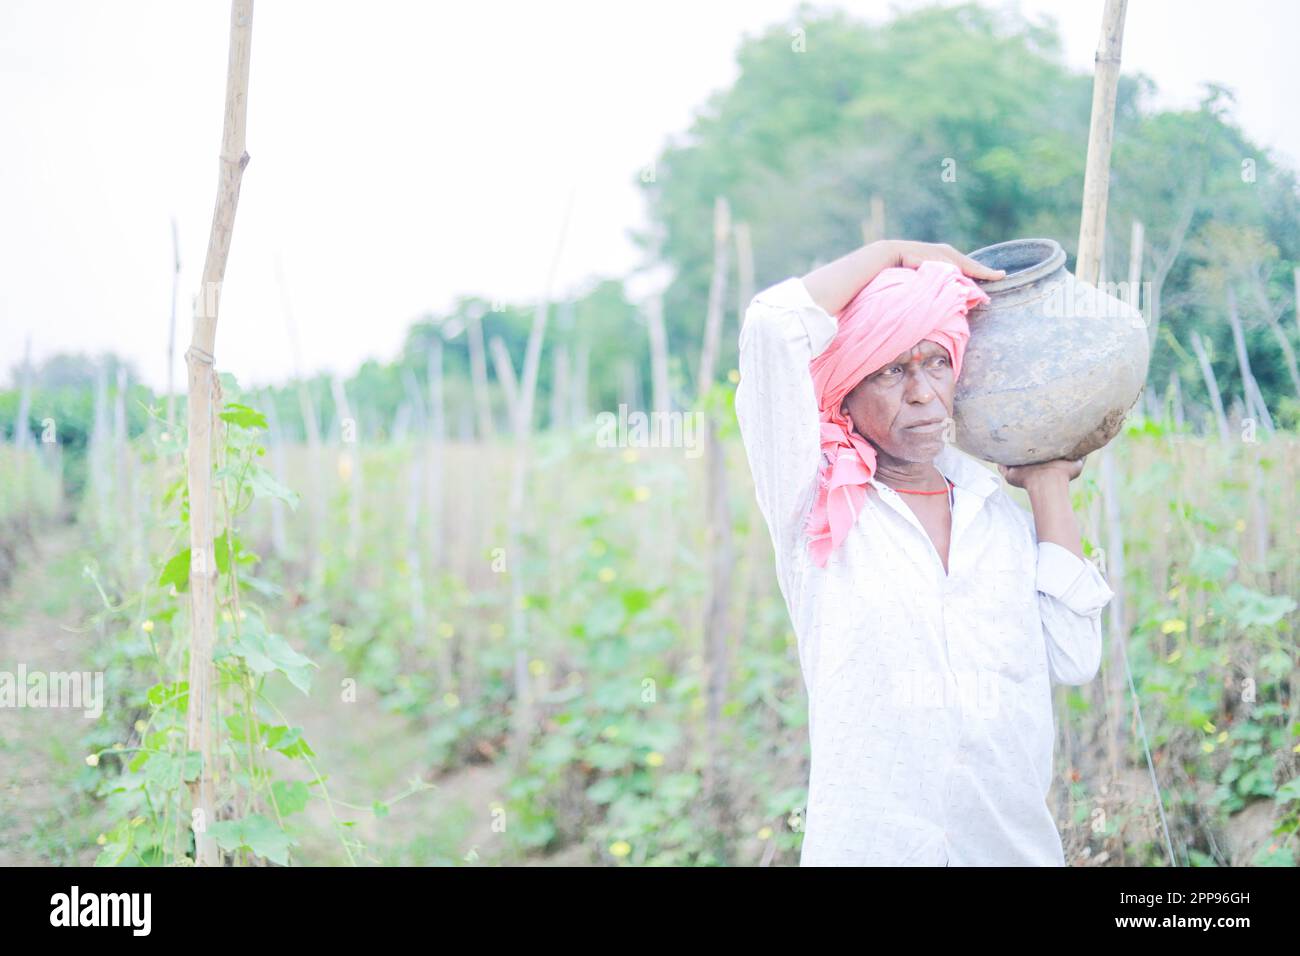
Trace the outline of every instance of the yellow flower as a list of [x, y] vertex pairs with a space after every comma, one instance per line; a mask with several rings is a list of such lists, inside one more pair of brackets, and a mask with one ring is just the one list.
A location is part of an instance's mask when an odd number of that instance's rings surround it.
[[1207, 754], [1212, 753], [1215, 749], [1215, 745], [1208, 741], [1207, 741], [1202, 744], [1202, 750]]
[[1234, 528], [1237, 532], [1241, 532], [1245, 530], [1245, 523], [1244, 519], [1238, 518], [1234, 524]]
[[99, 760], [98, 754], [90, 754], [85, 758], [85, 762], [92, 767], [97, 767]]
[[738, 369], [731, 369], [728, 373], [728, 380], [733, 384], [740, 382], [740, 375]]
[[546, 673], [546, 666], [544, 662], [538, 659], [534, 659], [529, 662], [528, 668], [531, 675], [537, 677]]
[[647, 500], [651, 497], [651, 491], [647, 486], [641, 485], [635, 488], [633, 493], [635, 502], [643, 502]]
[[599, 581], [602, 583], [608, 583], [614, 580], [617, 575], [613, 568], [607, 566], [600, 569], [597, 576]]
[[459, 698], [455, 693], [449, 692], [444, 695], [443, 702], [449, 708], [456, 708], [459, 704]]
[[440, 623], [438, 631], [439, 635], [444, 638], [451, 638], [455, 633], [455, 629], [454, 625], [446, 621]]
[[1228, 739], [1229, 735], [1228, 731], [1224, 731], [1219, 733], [1216, 739], [1218, 743], [1223, 743]]
[[1166, 659], [1166, 663], [1174, 663], [1180, 659], [1182, 655], [1182, 649], [1176, 649], [1168, 655]]
[[100, 833], [96, 839], [96, 844], [102, 846], [107, 843], [107, 839], [104, 833]]
[[1167, 598], [1172, 601], [1176, 599], [1181, 592], [1181, 586], [1176, 586], [1168, 591]]
[[143, 630], [147, 633], [152, 633], [154, 629], [154, 623], [150, 620], [145, 620], [141, 626]]
[[759, 830], [757, 835], [760, 840], [769, 840], [772, 836], [773, 831], [770, 826], [764, 826]]
[[612, 844], [609, 848], [609, 852], [615, 857], [622, 858], [628, 856], [631, 850], [631, 846], [625, 841], [619, 840]]
[[137, 719], [134, 724], [134, 728], [138, 734], [139, 733], [143, 734], [147, 728], [146, 722], [142, 719]]
[[1178, 618], [1166, 619], [1162, 624], [1161, 629], [1163, 634], [1176, 633], [1181, 633], [1186, 631], [1186, 622]]
[[1202, 726], [1202, 729], [1207, 733], [1214, 733], [1216, 729], [1215, 725], [1211, 722], [1207, 720]]
[[646, 765], [654, 767], [658, 767], [663, 765], [665, 761], [664, 755], [656, 751], [651, 751], [646, 756]]

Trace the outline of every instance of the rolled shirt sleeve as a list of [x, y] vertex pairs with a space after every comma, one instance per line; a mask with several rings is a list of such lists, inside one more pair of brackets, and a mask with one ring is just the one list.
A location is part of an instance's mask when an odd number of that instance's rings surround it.
[[788, 559], [802, 533], [802, 519], [812, 499], [821, 458], [819, 418], [809, 363], [829, 345], [837, 330], [837, 321], [814, 301], [797, 275], [763, 290], [749, 303], [739, 338], [739, 381], [735, 397], [735, 408], [754, 483], [756, 498], [770, 530], [779, 566]]
[[1115, 595], [1095, 565], [1054, 542], [1038, 542], [1036, 580], [1051, 680], [1056, 684], [1079, 685], [1091, 681], [1099, 669], [1102, 649], [1101, 611]]

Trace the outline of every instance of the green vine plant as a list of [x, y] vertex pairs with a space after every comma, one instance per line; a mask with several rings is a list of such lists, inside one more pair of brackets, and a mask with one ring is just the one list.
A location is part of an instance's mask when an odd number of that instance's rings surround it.
[[[263, 601], [275, 601], [282, 589], [255, 574], [260, 560], [240, 535], [240, 518], [257, 498], [276, 498], [295, 509], [300, 498], [261, 464], [267, 422], [260, 411], [234, 400], [222, 404], [218, 396], [214, 433], [214, 490], [219, 533], [213, 543], [217, 567], [216, 729], [214, 779], [217, 788], [216, 819], [206, 824], [227, 865], [290, 865], [303, 828], [297, 823], [313, 798], [323, 803], [349, 863], [356, 864], [364, 846], [355, 836], [356, 821], [339, 819], [340, 802], [332, 798], [301, 727], [293, 726], [267, 694], [269, 681], [286, 681], [307, 695], [316, 665], [274, 630]], [[98, 839], [101, 849], [95, 865], [193, 865], [194, 837], [188, 786], [201, 772], [201, 754], [186, 747], [188, 629], [182, 597], [189, 585], [190, 551], [186, 548], [173, 552], [139, 597], [139, 630], [146, 638], [158, 681], [125, 703], [134, 716], [129, 744], [115, 743], [92, 752], [86, 763], [117, 774], [101, 773], [95, 793], [106, 801], [118, 822]], [[166, 522], [173, 546], [189, 540], [189, 503], [184, 471], [180, 468], [161, 501], [161, 508], [178, 507], [178, 516]], [[163, 432], [160, 452], [183, 461], [185, 435]], [[122, 617], [127, 605], [113, 606], [101, 589], [108, 611]], [[222, 392], [236, 394], [234, 379], [223, 375]], [[171, 636], [170, 646], [158, 642], [164, 631]]]

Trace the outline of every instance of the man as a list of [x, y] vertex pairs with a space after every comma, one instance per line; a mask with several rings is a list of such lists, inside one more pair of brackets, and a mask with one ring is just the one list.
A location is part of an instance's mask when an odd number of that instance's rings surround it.
[[973, 280], [1003, 277], [945, 245], [891, 240], [869, 244], [801, 278], [792, 277], [759, 293], [748, 307], [740, 339], [740, 373], [736, 408], [760, 506], [771, 533], [779, 584], [794, 624], [808, 701], [811, 762], [801, 865], [1064, 865], [1061, 841], [1045, 799], [1053, 770], [1052, 684], [1086, 684], [1098, 670], [1101, 651], [1100, 612], [1114, 594], [1083, 552], [1068, 489], [1083, 460], [999, 468], [1004, 479], [1028, 492], [1033, 518], [1013, 501], [989, 470], [945, 443], [968, 332], [966, 310], [988, 299]]

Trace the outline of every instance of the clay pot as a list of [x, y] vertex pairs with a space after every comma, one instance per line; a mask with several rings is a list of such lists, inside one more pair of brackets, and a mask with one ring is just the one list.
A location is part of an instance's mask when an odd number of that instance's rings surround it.
[[992, 301], [968, 314], [971, 332], [954, 398], [955, 445], [980, 459], [1006, 465], [1019, 465], [1061, 458], [1077, 459], [1105, 445], [1120, 431], [1126, 414], [1139, 397], [1146, 378], [1149, 358], [1148, 331], [1141, 313], [1126, 302], [1078, 280], [1065, 269], [1065, 254], [1059, 243], [1050, 239], [1019, 239], [986, 247], [969, 254], [977, 261], [1008, 273], [1002, 280], [978, 283]]

